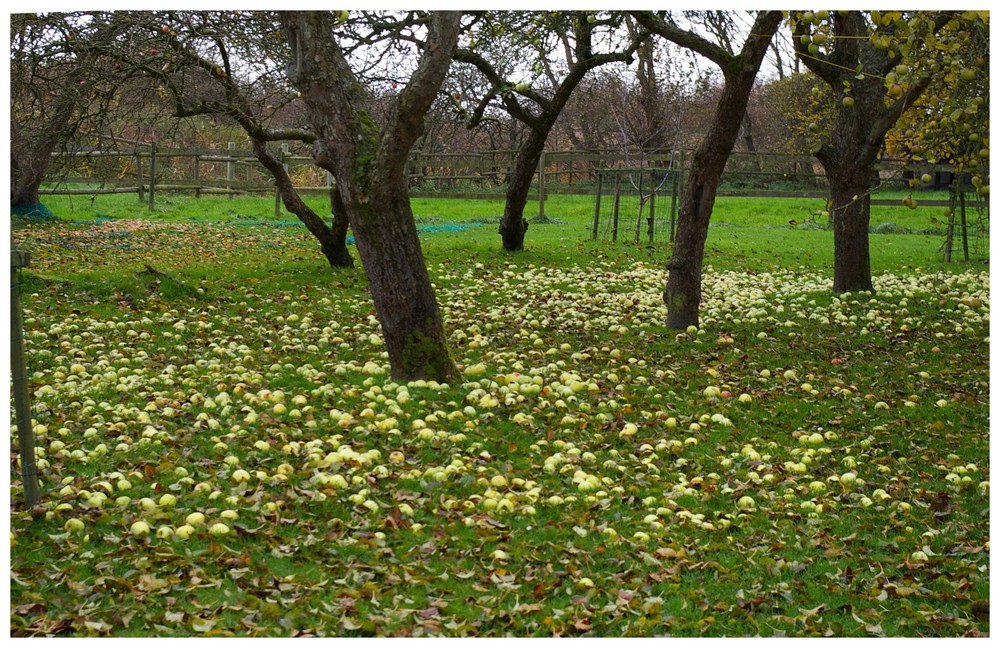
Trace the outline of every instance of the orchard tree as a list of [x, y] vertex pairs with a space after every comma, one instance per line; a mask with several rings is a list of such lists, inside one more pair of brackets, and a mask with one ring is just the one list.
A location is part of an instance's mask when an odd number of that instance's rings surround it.
[[[685, 134], [696, 128], [696, 113], [701, 112], [699, 102], [710, 90], [711, 77], [705, 72], [698, 56], [685, 49], [659, 38], [646, 38], [636, 52], [634, 66], [620, 63], [604, 66], [587, 77], [577, 89], [556, 124], [553, 134], [570, 143], [575, 150], [621, 149], [628, 159], [638, 151], [640, 165], [646, 154], [670, 152], [685, 142]], [[635, 24], [629, 15], [625, 24]]]
[[351, 66], [361, 59], [348, 57], [342, 44], [342, 13], [293, 11], [281, 13], [282, 30], [290, 48], [287, 71], [290, 81], [298, 88], [316, 138], [313, 144], [314, 161], [333, 175], [344, 212], [351, 224], [387, 349], [393, 378], [401, 381], [423, 378], [445, 381], [457, 373], [447, 347], [441, 314], [425, 265], [410, 204], [405, 173], [408, 155], [421, 133], [423, 119], [435, 99], [450, 66], [460, 32], [460, 12], [410, 12], [397, 20], [391, 15], [385, 15], [386, 29], [425, 31], [410, 77], [391, 103], [382, 125], [376, 123], [369, 111], [370, 93]]
[[301, 126], [274, 127], [275, 115], [295, 98], [293, 90], [279, 81], [284, 75], [276, 68], [287, 52], [287, 44], [281, 36], [277, 15], [272, 13], [227, 11], [197, 12], [158, 12], [130, 12], [123, 14], [130, 23], [128, 37], [116, 42], [97, 44], [86, 42], [70, 45], [81, 54], [106, 61], [122, 76], [143, 80], [170, 102], [175, 118], [188, 119], [208, 115], [225, 117], [238, 125], [248, 136], [256, 158], [274, 178], [276, 188], [286, 208], [297, 217], [317, 240], [328, 263], [334, 267], [352, 266], [352, 258], [346, 247], [347, 224], [335, 186], [331, 191], [332, 225], [328, 224], [302, 200], [280, 158], [268, 145], [279, 142], [300, 142], [311, 144], [317, 136]]
[[877, 182], [876, 164], [885, 147], [887, 133], [916, 102], [937, 77], [947, 75], [952, 69], [938, 61], [938, 54], [952, 44], [968, 42], [968, 26], [982, 20], [979, 14], [950, 11], [932, 12], [899, 12], [819, 11], [792, 13], [791, 20], [797, 56], [832, 90], [836, 112], [828, 136], [815, 153], [824, 168], [830, 187], [829, 209], [834, 231], [834, 292], [873, 291], [869, 248], [870, 194]]
[[116, 42], [126, 34], [129, 25], [119, 15], [53, 14], [11, 14], [10, 92], [11, 114], [10, 170], [11, 206], [31, 209], [39, 206], [39, 190], [48, 173], [53, 153], [69, 145], [83, 128], [96, 126], [106, 115], [108, 103], [114, 98], [118, 82], [113, 71], [102, 67], [94, 58], [77, 52], [71, 44], [86, 43], [95, 46]]
[[[528, 225], [524, 212], [531, 184], [548, 137], [559, 116], [577, 87], [591, 70], [610, 63], [630, 61], [649, 33], [644, 30], [633, 30], [621, 39], [623, 14], [619, 13], [597, 14], [585, 11], [520, 13], [497, 11], [484, 13], [468, 33], [468, 40], [455, 52], [455, 61], [475, 67], [489, 83], [488, 89], [476, 102], [470, 113], [470, 128], [480, 124], [496, 104], [527, 127], [526, 136], [520, 144], [508, 182], [504, 212], [499, 227], [503, 248], [508, 251], [522, 250]], [[524, 68], [523, 61], [533, 61], [529, 71]]]
[[698, 324], [701, 295], [701, 282], [704, 252], [708, 229], [720, 178], [740, 133], [750, 93], [772, 37], [782, 22], [781, 11], [759, 11], [739, 52], [735, 53], [689, 29], [681, 28], [670, 15], [651, 12], [634, 12], [635, 20], [645, 28], [668, 40], [693, 51], [715, 63], [722, 71], [723, 83], [711, 124], [692, 156], [686, 186], [680, 201], [676, 234], [672, 257], [667, 264], [669, 274], [664, 293], [664, 301], [668, 310], [666, 326], [672, 329], [682, 329]]

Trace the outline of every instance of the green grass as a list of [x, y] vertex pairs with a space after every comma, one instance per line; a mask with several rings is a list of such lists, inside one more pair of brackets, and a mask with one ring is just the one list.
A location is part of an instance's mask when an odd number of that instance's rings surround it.
[[[449, 386], [391, 382], [361, 268], [330, 270], [302, 227], [274, 224], [271, 199], [172, 198], [151, 214], [119, 196], [47, 203], [65, 222], [13, 228], [14, 243], [33, 252], [22, 295], [44, 503], [34, 514], [15, 505], [11, 517], [11, 631], [14, 636], [579, 636], [882, 636], [988, 636], [990, 623], [975, 607], [989, 598], [989, 539], [989, 275], [980, 264], [942, 264], [938, 236], [903, 234], [871, 236], [877, 294], [830, 295], [832, 232], [791, 227], [787, 218], [811, 202], [720, 198], [709, 239], [700, 331], [664, 331], [661, 292], [669, 247], [589, 241], [592, 204], [586, 197], [553, 196], [546, 211], [562, 223], [530, 226], [524, 253], [502, 254], [493, 219], [503, 210], [500, 201], [413, 200], [420, 224], [467, 223], [466, 230], [422, 233], [423, 248], [445, 317], [453, 357], [463, 369], [482, 362], [487, 371]], [[193, 511], [207, 516], [190, 537], [135, 537], [129, 530], [137, 519], [176, 532]], [[886, 216], [915, 230], [920, 209]], [[233, 510], [227, 536], [207, 532]], [[21, 501], [19, 476], [12, 471], [11, 501]], [[155, 506], [165, 493], [178, 497], [175, 506]]]

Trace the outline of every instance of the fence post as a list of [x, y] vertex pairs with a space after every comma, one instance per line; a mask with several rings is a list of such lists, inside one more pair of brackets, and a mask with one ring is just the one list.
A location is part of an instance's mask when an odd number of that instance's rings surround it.
[[200, 174], [200, 155], [194, 155], [194, 180], [196, 184], [195, 189], [195, 197], [200, 199], [201, 195]]
[[685, 164], [685, 153], [682, 149], [680, 152], [680, 160], [676, 171], [673, 175], [673, 188], [671, 201], [670, 222], [670, 231], [669, 238], [670, 242], [674, 242], [675, 240], [677, 213], [677, 193], [683, 189], [683, 179]]
[[[289, 165], [285, 160], [289, 152], [289, 144], [285, 142], [281, 144], [280, 158], [282, 165], [286, 175], [289, 169]], [[277, 182], [276, 181], [275, 192], [275, 218], [279, 218], [281, 214], [281, 201], [280, 192], [277, 186]]]
[[612, 218], [612, 242], [617, 242], [620, 206], [621, 180], [621, 173], [620, 171], [616, 173], [615, 190], [613, 201]]
[[634, 242], [638, 244], [641, 237], [641, 229], [642, 215], [644, 210], [643, 183], [645, 173], [643, 169], [639, 169], [638, 173], [639, 177], [638, 188], [638, 206], [636, 218], [636, 223], [634, 237]]
[[18, 434], [22, 481], [26, 505], [30, 507], [40, 504], [41, 498], [35, 454], [35, 439], [31, 421], [31, 410], [23, 341], [23, 332], [19, 294], [21, 285], [21, 269], [30, 264], [30, 253], [12, 250], [11, 255], [11, 367]]
[[143, 173], [142, 166], [142, 158], [137, 147], [135, 150], [135, 155], [138, 189], [138, 199], [140, 203], [145, 202], [145, 194]]
[[546, 154], [544, 150], [543, 150], [540, 155], [538, 166], [538, 176], [539, 180], [538, 191], [538, 196], [539, 208], [538, 219], [545, 219], [545, 209], [544, 205], [545, 201], [545, 184], [546, 180], [545, 176]]
[[948, 222], [946, 230], [946, 239], [943, 246], [944, 247], [945, 261], [949, 263], [951, 262], [953, 243], [953, 239], [955, 223], [955, 217], [957, 209], [957, 203], [958, 195], [954, 186], [950, 187], [950, 207], [948, 211]]
[[154, 210], [155, 192], [155, 181], [157, 152], [157, 145], [155, 141], [150, 142], [150, 166], [148, 205], [149, 210]]
[[968, 237], [966, 213], [966, 204], [964, 191], [959, 192], [960, 210], [960, 219], [962, 235], [963, 253], [965, 262], [969, 262], [969, 252]]
[[227, 189], [230, 191], [228, 195], [231, 200], [234, 196], [232, 190], [233, 183], [235, 179], [235, 161], [234, 157], [235, 149], [235, 142], [228, 142], [227, 148], [229, 157], [227, 163]]
[[602, 188], [602, 182], [603, 174], [599, 168], [596, 172], [597, 179], [596, 194], [595, 207], [592, 230], [592, 235], [591, 240], [596, 241], [598, 236]]
[[656, 181], [655, 175], [651, 177], [651, 185], [653, 188], [649, 200], [648, 232], [648, 239], [649, 243], [654, 243], [655, 200], [658, 188]]

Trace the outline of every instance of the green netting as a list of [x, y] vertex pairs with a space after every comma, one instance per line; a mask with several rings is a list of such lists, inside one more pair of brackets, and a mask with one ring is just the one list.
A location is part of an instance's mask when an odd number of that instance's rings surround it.
[[12, 217], [19, 220], [33, 222], [51, 221], [57, 218], [49, 209], [39, 202], [34, 204], [28, 204], [12, 205], [11, 210]]

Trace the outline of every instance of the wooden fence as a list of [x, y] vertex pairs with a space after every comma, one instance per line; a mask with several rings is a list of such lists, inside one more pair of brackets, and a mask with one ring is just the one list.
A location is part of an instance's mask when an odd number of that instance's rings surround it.
[[[236, 195], [274, 193], [276, 216], [282, 209], [272, 180], [250, 151], [237, 149], [233, 142], [224, 149], [166, 148], [153, 143], [128, 148], [90, 149], [56, 155], [53, 166], [59, 177], [57, 185], [43, 188], [42, 193], [92, 195], [133, 192], [152, 209], [160, 192], [191, 192], [197, 197], [207, 194]], [[407, 169], [411, 197], [435, 196], [474, 199], [502, 199], [516, 150], [493, 150], [476, 153], [413, 153]], [[600, 170], [636, 168], [674, 169], [683, 174], [691, 157], [684, 150], [653, 153], [635, 151], [609, 150], [601, 151], [545, 151], [541, 156], [532, 188], [543, 217], [547, 194], [596, 195]], [[730, 157], [718, 195], [768, 197], [825, 198], [828, 188], [821, 168], [812, 157], [761, 153], [735, 153]], [[286, 143], [278, 153], [288, 170], [307, 180], [296, 188], [302, 193], [327, 192], [331, 183], [330, 176], [314, 167], [310, 156], [291, 154]], [[880, 171], [884, 188], [905, 189], [908, 179], [928, 171], [933, 173], [932, 189], [946, 183], [948, 169], [939, 166], [909, 170], [902, 161], [883, 160]], [[950, 201], [920, 200], [920, 207], [948, 207]], [[873, 205], [897, 205], [899, 200], [875, 199]]]

